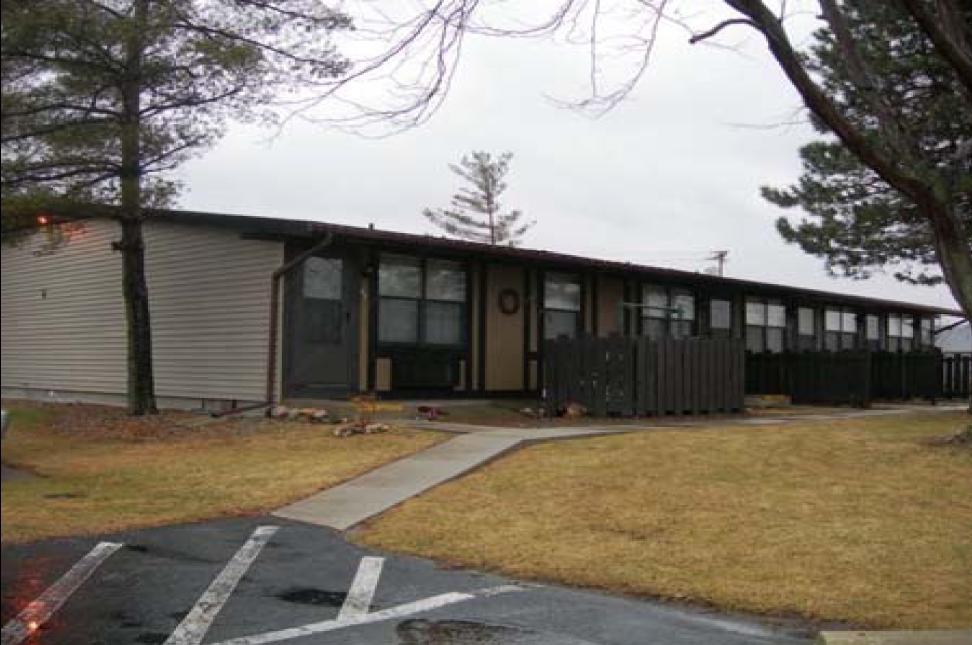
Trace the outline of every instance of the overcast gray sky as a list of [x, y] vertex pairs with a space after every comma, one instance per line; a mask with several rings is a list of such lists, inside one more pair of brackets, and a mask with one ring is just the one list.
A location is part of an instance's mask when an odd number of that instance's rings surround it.
[[267, 131], [235, 125], [218, 147], [181, 170], [187, 188], [179, 206], [200, 210], [328, 221], [418, 233], [436, 232], [420, 213], [425, 206], [445, 205], [460, 183], [446, 166], [470, 151], [514, 152], [505, 204], [523, 210], [538, 222], [525, 241], [525, 246], [691, 270], [706, 268], [703, 258], [714, 250], [729, 250], [729, 276], [955, 307], [947, 288], [910, 287], [881, 275], [865, 282], [828, 278], [821, 262], [782, 242], [773, 225], [781, 211], [759, 197], [759, 186], [791, 184], [799, 175], [798, 147], [814, 136], [807, 124], [767, 127], [800, 117], [800, 102], [758, 40], [738, 32], [729, 40], [743, 43], [740, 52], [687, 44], [684, 32], [665, 28], [648, 74], [626, 102], [596, 120], [554, 105], [547, 96], [580, 97], [587, 71], [586, 53], [545, 42], [473, 38], [468, 41], [452, 91], [439, 113], [427, 125], [386, 139], [366, 139], [296, 121], [270, 142]]

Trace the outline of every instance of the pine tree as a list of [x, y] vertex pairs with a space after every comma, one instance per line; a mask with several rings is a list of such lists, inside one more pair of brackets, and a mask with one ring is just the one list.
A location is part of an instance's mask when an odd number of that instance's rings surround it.
[[6, 0], [2, 4], [2, 172], [3, 220], [16, 216], [15, 202], [30, 204], [36, 194], [55, 199], [58, 205], [96, 201], [117, 217], [121, 238], [113, 244], [121, 254], [128, 337], [128, 405], [132, 415], [155, 412], [151, 327], [142, 225], [150, 207], [168, 205], [179, 187], [164, 175], [217, 140], [229, 119], [274, 119], [273, 103], [301, 89], [345, 73], [349, 63], [332, 49], [330, 34], [351, 27], [350, 18], [316, 0], [47, 0], [41, 4], [26, 0]]
[[463, 157], [459, 164], [450, 164], [450, 169], [472, 186], [461, 188], [453, 197], [449, 208], [425, 209], [422, 214], [449, 235], [467, 240], [495, 245], [519, 246], [523, 235], [536, 223], [524, 219], [524, 214], [518, 210], [503, 211], [500, 199], [507, 186], [504, 180], [513, 154], [506, 152], [494, 158], [490, 153], [477, 151]]
[[[785, 189], [763, 188], [763, 197], [782, 208], [798, 208], [805, 214], [797, 218], [780, 218], [776, 226], [785, 240], [824, 260], [832, 274], [865, 279], [874, 271], [891, 270], [898, 279], [912, 283], [941, 283], [932, 224], [912, 201], [894, 188], [836, 139], [829, 137], [808, 144], [799, 150], [804, 169], [798, 183]], [[958, 78], [936, 54], [932, 39], [916, 25], [901, 4], [855, 0], [843, 3], [848, 28], [863, 59], [868, 62], [883, 100], [930, 166], [940, 168], [956, 167], [955, 181], [939, 188], [949, 196], [967, 232], [972, 230], [972, 155], [961, 157], [958, 150], [972, 140], [972, 114]], [[865, 89], [854, 83], [853, 73], [831, 30], [817, 31], [808, 61], [829, 92], [845, 106], [845, 113], [876, 147], [888, 147], [893, 139], [872, 116]], [[820, 134], [828, 135], [831, 129], [817, 117], [813, 123]], [[972, 7], [965, 9], [965, 24], [972, 25]]]

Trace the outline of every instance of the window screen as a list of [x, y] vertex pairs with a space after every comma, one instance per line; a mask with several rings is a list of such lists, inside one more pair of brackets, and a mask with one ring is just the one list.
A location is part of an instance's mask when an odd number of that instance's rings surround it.
[[426, 298], [432, 300], [438, 300], [454, 302], [464, 302], [466, 298], [466, 274], [461, 265], [457, 263], [437, 260], [430, 260], [427, 265]]
[[548, 273], [545, 278], [544, 289], [544, 338], [549, 339], [555, 339], [561, 336], [575, 337], [580, 329], [581, 291], [580, 279], [572, 275], [556, 273]]
[[763, 301], [747, 300], [746, 305], [746, 321], [747, 325], [756, 326], [765, 326], [766, 322], [766, 305]]
[[732, 328], [732, 302], [725, 300], [713, 299], [710, 303], [710, 325], [712, 329], [728, 330]]
[[380, 260], [379, 271], [379, 296], [414, 298], [420, 298], [422, 293], [421, 285], [422, 281], [421, 263], [419, 259], [401, 256], [383, 255]]
[[797, 317], [798, 319], [798, 334], [804, 336], [811, 336], [815, 335], [815, 321], [814, 310], [809, 308], [799, 308]]
[[865, 320], [866, 332], [866, 336], [869, 341], [880, 341], [880, 318], [876, 315], [867, 315]]

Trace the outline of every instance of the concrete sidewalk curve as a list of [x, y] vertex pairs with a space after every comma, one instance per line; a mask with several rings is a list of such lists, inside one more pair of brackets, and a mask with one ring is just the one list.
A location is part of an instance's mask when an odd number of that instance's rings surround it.
[[526, 442], [540, 441], [617, 433], [631, 430], [607, 430], [583, 428], [552, 428], [535, 430], [507, 429], [463, 434], [422, 452], [386, 465], [336, 487], [331, 488], [276, 511], [275, 516], [340, 530], [346, 530], [442, 483], [449, 481]]

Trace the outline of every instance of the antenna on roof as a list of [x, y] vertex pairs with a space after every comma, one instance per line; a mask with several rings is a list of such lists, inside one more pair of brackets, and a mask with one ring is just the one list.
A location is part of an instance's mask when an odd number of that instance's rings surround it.
[[717, 251], [713, 251], [711, 255], [706, 258], [707, 260], [716, 262], [717, 263], [716, 267], [712, 267], [711, 271], [706, 269], [706, 273], [713, 275], [717, 275], [720, 277], [724, 277], [724, 271], [729, 252], [728, 250], [719, 250]]

